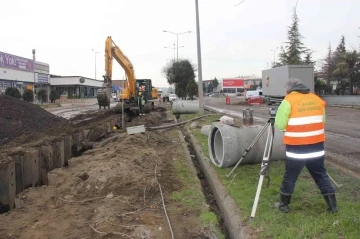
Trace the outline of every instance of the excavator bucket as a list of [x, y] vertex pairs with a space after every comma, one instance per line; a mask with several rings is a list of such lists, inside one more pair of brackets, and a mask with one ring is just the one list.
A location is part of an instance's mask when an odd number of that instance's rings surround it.
[[98, 89], [97, 94], [97, 98], [99, 106], [99, 108], [104, 107], [104, 108], [106, 107], [110, 108], [110, 96], [108, 90], [105, 88], [101, 89]]

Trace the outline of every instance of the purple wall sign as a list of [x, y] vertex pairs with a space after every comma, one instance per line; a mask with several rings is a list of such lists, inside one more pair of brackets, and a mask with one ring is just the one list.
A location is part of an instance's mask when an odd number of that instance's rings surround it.
[[8, 68], [18, 70], [32, 72], [34, 71], [34, 67], [33, 60], [8, 54], [3, 52], [0, 52], [0, 67]]

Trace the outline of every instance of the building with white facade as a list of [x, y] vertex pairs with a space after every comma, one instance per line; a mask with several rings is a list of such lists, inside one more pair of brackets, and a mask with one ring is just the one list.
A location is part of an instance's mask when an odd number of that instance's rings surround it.
[[49, 91], [49, 76], [50, 68], [49, 64], [36, 61], [34, 65], [34, 60], [2, 52], [0, 52], [0, 93], [5, 92], [6, 88], [11, 87], [17, 87], [22, 95], [25, 89], [32, 89], [36, 95], [38, 89], [42, 88]]
[[19, 89], [20, 93], [23, 93], [24, 89], [33, 89], [33, 85], [36, 80], [34, 73], [34, 64], [33, 60], [2, 52], [0, 52], [0, 94], [5, 92], [6, 88], [11, 87], [15, 87]]
[[221, 81], [223, 93], [230, 96], [234, 96], [239, 95], [243, 92], [244, 92], [244, 84], [245, 86], [244, 79], [242, 78], [222, 78], [222, 81]]
[[97, 96], [97, 90], [103, 85], [103, 81], [93, 79], [80, 76], [60, 76], [50, 75], [50, 81], [51, 89], [55, 89], [60, 95], [66, 95], [70, 98], [93, 98]]

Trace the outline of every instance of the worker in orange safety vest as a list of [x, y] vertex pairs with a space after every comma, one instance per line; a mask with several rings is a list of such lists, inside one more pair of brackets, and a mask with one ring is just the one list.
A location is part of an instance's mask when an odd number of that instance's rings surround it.
[[275, 127], [282, 131], [285, 131], [283, 141], [286, 146], [286, 161], [285, 172], [280, 190], [280, 202], [278, 207], [281, 212], [289, 212], [289, 206], [296, 182], [300, 173], [304, 167], [306, 167], [320, 190], [326, 202], [329, 211], [335, 214], [338, 210], [336, 204], [335, 190], [331, 183], [324, 164], [325, 156], [324, 142], [325, 138], [324, 126], [325, 122], [325, 108], [326, 102], [316, 95], [310, 92], [310, 89], [297, 79], [290, 79], [285, 86], [287, 95], [279, 106], [275, 119]]

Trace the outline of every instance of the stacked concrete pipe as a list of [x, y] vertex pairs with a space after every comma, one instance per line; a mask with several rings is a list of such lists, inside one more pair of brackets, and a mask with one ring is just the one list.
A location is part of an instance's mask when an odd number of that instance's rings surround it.
[[[209, 155], [212, 163], [221, 168], [230, 167], [234, 165], [238, 162], [245, 151], [255, 138], [258, 133], [262, 130], [263, 126], [261, 125], [248, 126], [236, 127], [220, 123], [212, 123], [208, 137], [208, 141]], [[243, 160], [241, 164], [246, 164], [259, 163], [262, 161], [267, 137], [267, 129], [252, 149], [251, 149]], [[275, 136], [273, 142], [273, 148], [271, 160], [280, 160], [285, 158], [285, 147], [282, 142], [282, 140], [284, 133], [276, 129], [275, 130]]]
[[199, 101], [186, 101], [180, 100], [182, 101], [174, 101], [172, 104], [172, 111], [174, 115], [179, 114], [191, 114], [198, 113], [199, 111]]

